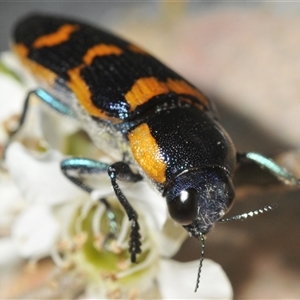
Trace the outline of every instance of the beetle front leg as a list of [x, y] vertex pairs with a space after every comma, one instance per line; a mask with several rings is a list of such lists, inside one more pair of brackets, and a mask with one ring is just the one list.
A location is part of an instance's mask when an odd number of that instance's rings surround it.
[[[129, 245], [129, 251], [131, 254], [131, 261], [136, 262], [136, 254], [141, 253], [141, 246], [139, 229], [138, 216], [136, 212], [130, 204], [118, 185], [117, 180], [132, 182], [136, 182], [142, 179], [141, 175], [134, 173], [126, 163], [120, 162], [115, 163], [110, 166], [107, 164], [95, 160], [83, 158], [70, 158], [72, 159], [67, 159], [61, 162], [61, 168], [64, 175], [71, 181], [81, 188], [89, 193], [90, 193], [94, 190], [82, 180], [78, 178], [79, 175], [88, 174], [99, 174], [107, 171], [111, 181], [113, 189], [118, 200], [125, 210], [128, 217], [132, 222]], [[115, 225], [110, 220], [111, 231], [113, 234]]]
[[91, 193], [94, 189], [82, 181], [84, 180], [77, 178], [81, 175], [87, 174], [88, 175], [106, 173], [109, 167], [109, 164], [86, 158], [73, 157], [73, 158], [63, 160], [60, 165], [62, 171], [65, 176], [71, 181], [79, 187], [86, 191], [86, 192]]
[[267, 170], [272, 174], [279, 180], [282, 181], [286, 184], [293, 185], [300, 185], [300, 180], [297, 178], [290, 172], [281, 166], [271, 159], [264, 156], [258, 153], [252, 152], [246, 152], [248, 153], [237, 154], [237, 160], [240, 164], [241, 163], [246, 160], [253, 162], [263, 168]]
[[125, 181], [130, 182], [136, 182], [142, 179], [141, 175], [135, 173], [130, 169], [129, 165], [123, 162], [118, 162], [111, 165], [108, 169], [108, 174], [111, 180], [112, 186], [117, 197], [119, 201], [125, 210], [130, 221], [132, 221], [130, 238], [129, 245], [129, 251], [131, 254], [131, 261], [136, 263], [136, 254], [141, 253], [141, 246], [140, 235], [139, 230], [138, 215], [129, 202], [121, 190], [117, 182], [117, 180]]
[[[79, 179], [79, 175], [88, 175], [106, 173], [109, 167], [109, 164], [103, 163], [95, 160], [84, 158], [80, 158], [74, 157], [72, 158], [63, 160], [61, 163], [61, 169], [63, 174], [71, 181], [79, 187], [89, 193], [92, 193], [94, 189], [88, 185], [81, 179]], [[117, 232], [117, 224], [115, 215], [111, 208], [111, 207], [106, 198], [100, 198], [99, 201], [105, 206], [107, 218], [109, 223], [110, 231], [109, 235], [105, 239], [104, 244], [106, 244], [108, 240], [112, 238], [116, 238]]]

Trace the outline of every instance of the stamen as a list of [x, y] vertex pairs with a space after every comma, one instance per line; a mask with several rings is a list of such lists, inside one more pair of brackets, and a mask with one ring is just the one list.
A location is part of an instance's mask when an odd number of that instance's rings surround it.
[[88, 213], [93, 205], [93, 203], [92, 201], [88, 201], [81, 207], [80, 214], [76, 219], [75, 228], [76, 235], [82, 233], [82, 221], [86, 218]]
[[37, 270], [37, 264], [39, 259], [36, 257], [32, 258], [30, 258], [26, 265], [26, 271], [33, 272]]
[[113, 211], [112, 212], [111, 206], [106, 199], [107, 198], [101, 198], [100, 201], [103, 205], [104, 204], [106, 210], [106, 214], [109, 224], [110, 229], [110, 233], [109, 236], [111, 237], [115, 237], [117, 233], [118, 227], [117, 220], [116, 222], [116, 217]]
[[102, 205], [97, 205], [97, 207], [94, 213], [92, 221], [92, 231], [94, 236], [96, 236], [96, 237], [101, 235], [101, 229], [100, 231], [101, 225], [101, 218], [102, 218], [105, 211], [105, 207]]
[[78, 209], [78, 205], [75, 206], [72, 202], [72, 206], [66, 206], [62, 212], [63, 212], [63, 222], [61, 222], [61, 232], [60, 239], [63, 241], [71, 241], [72, 238], [70, 228], [70, 224], [72, 224], [75, 216]]
[[61, 268], [63, 268], [65, 265], [65, 261], [60, 255], [58, 251], [58, 248], [57, 247], [53, 247], [50, 252], [50, 256], [52, 259], [55, 265]]
[[[117, 274], [117, 278], [120, 279], [122, 278], [130, 275], [141, 270], [143, 270], [149, 268], [153, 265], [153, 262], [157, 261], [157, 257], [158, 255], [157, 251], [153, 251], [153, 249], [151, 249], [145, 259], [141, 261], [137, 264], [131, 264], [131, 267], [126, 270], [122, 271]], [[150, 243], [148, 246], [150, 247]], [[145, 252], [144, 248], [143, 251]]]
[[128, 247], [128, 242], [126, 241], [125, 240], [127, 236], [127, 234], [130, 229], [130, 222], [126, 216], [123, 217], [122, 223], [120, 227], [120, 231], [117, 239], [117, 243], [119, 247], [123, 249], [127, 249]]
[[82, 232], [78, 234], [73, 237], [74, 251], [77, 251], [81, 249], [87, 240], [88, 238], [88, 233], [83, 231]]

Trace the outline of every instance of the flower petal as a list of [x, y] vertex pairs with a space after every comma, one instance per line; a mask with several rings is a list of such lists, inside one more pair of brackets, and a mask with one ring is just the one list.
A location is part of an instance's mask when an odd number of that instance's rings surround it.
[[23, 261], [19, 255], [14, 243], [13, 242], [10, 238], [3, 238], [1, 239], [0, 240], [0, 267], [2, 271], [6, 268], [10, 269], [14, 266], [17, 266]]
[[25, 199], [30, 202], [47, 204], [52, 205], [63, 203], [71, 199], [76, 199], [82, 195], [83, 191], [68, 180], [62, 173], [60, 169], [60, 162], [64, 157], [58, 151], [50, 150], [44, 155], [40, 157], [36, 157], [31, 155], [22, 144], [15, 142], [8, 147], [6, 154], [6, 165], [13, 179], [20, 189]]
[[[139, 211], [144, 213], [144, 217], [148, 226], [152, 229], [161, 231], [166, 221], [168, 216], [166, 203], [164, 198], [151, 188], [149, 184], [145, 181], [139, 181], [141, 182], [127, 184], [129, 183], [118, 182], [122, 191], [133, 207]], [[105, 196], [114, 195], [109, 177], [107, 175], [106, 178], [101, 178], [101, 184], [100, 188], [92, 192], [92, 199], [95, 201]]]
[[233, 293], [230, 283], [226, 275], [220, 266], [211, 260], [205, 259], [202, 268], [200, 284], [197, 293], [194, 292], [196, 281], [196, 277], [198, 270], [199, 262], [195, 261], [183, 263], [170, 260], [161, 260], [160, 267], [158, 274], [158, 282], [161, 294], [164, 299], [232, 299]]
[[9, 228], [10, 225], [14, 218], [16, 213], [22, 205], [22, 198], [19, 189], [11, 179], [10, 177], [5, 174], [0, 173], [0, 193], [1, 197], [0, 206], [0, 227], [6, 228], [5, 227]]
[[50, 208], [44, 205], [32, 205], [22, 213], [15, 222], [12, 231], [12, 238], [15, 244], [15, 246], [20, 255], [27, 258], [32, 257], [39, 258], [48, 255], [55, 242], [60, 231], [59, 228], [59, 224], [53, 216]]
[[0, 74], [0, 100], [1, 98], [0, 105], [0, 121], [2, 121], [14, 114], [20, 113], [26, 94], [26, 89], [22, 85], [22, 84], [10, 77], [1, 73]]
[[188, 235], [187, 231], [180, 225], [174, 221], [170, 218], [168, 218], [164, 225], [163, 230], [159, 232], [156, 237], [158, 240], [158, 246], [160, 249], [160, 254], [164, 257], [171, 257], [175, 255]]
[[122, 188], [123, 191], [127, 198], [132, 200], [133, 206], [136, 206], [140, 211], [144, 212], [144, 216], [148, 225], [153, 229], [162, 230], [163, 227], [167, 219], [168, 215], [166, 202], [164, 198], [156, 191], [145, 181], [141, 181], [136, 183], [128, 185], [127, 187]]

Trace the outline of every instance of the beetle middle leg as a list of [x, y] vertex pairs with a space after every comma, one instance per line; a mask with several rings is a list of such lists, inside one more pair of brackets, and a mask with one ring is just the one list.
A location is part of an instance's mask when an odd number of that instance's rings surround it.
[[[107, 171], [111, 181], [113, 189], [118, 200], [125, 210], [130, 221], [132, 221], [129, 245], [129, 251], [131, 254], [131, 261], [136, 263], [136, 254], [141, 253], [141, 247], [138, 218], [138, 215], [125, 196], [118, 185], [117, 180], [132, 182], [136, 182], [142, 179], [141, 175], [135, 173], [130, 169], [129, 165], [123, 162], [118, 162], [111, 165], [94, 160], [85, 158], [72, 158], [61, 161], [61, 168], [64, 175], [70, 180], [78, 186], [89, 193], [93, 191], [91, 187], [78, 178], [79, 175], [88, 174], [99, 174]], [[110, 227], [114, 226], [110, 220]], [[111, 233], [113, 231], [111, 227]]]

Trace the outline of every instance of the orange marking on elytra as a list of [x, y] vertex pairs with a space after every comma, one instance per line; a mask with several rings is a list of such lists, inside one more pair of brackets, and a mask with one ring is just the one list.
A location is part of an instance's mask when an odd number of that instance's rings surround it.
[[29, 50], [25, 45], [20, 43], [21, 44], [17, 44], [13, 45], [13, 51], [17, 53], [21, 58], [26, 58], [28, 56]]
[[143, 123], [131, 131], [128, 136], [130, 145], [134, 157], [137, 162], [142, 168], [149, 177], [159, 183], [163, 183], [167, 180], [165, 174], [167, 165], [154, 138], [151, 133], [149, 126], [145, 123]]
[[84, 80], [82, 79], [80, 74], [81, 70], [84, 66], [85, 65], [80, 65], [82, 66], [76, 67], [68, 71], [68, 74], [70, 78], [68, 84], [72, 91], [74, 92], [78, 99], [81, 103], [86, 109], [89, 112], [93, 115], [95, 115], [99, 114], [99, 109], [98, 109], [94, 111], [94, 105], [92, 104], [91, 97], [92, 96], [88, 86]]
[[89, 114], [93, 116], [102, 118], [110, 120], [114, 122], [120, 122], [116, 118], [110, 117], [106, 115], [106, 113], [94, 105], [92, 101], [92, 95], [89, 88], [88, 84], [82, 78], [80, 73], [82, 69], [91, 64], [94, 58], [98, 56], [117, 55], [122, 54], [123, 50], [115, 45], [105, 44], [99, 44], [94, 46], [87, 50], [83, 57], [83, 64], [72, 69], [67, 72], [70, 78], [68, 84], [71, 89], [77, 97], [79, 101]]
[[209, 103], [205, 96], [199, 91], [186, 82], [186, 81], [178, 79], [170, 79], [169, 77], [166, 83], [166, 84], [169, 88], [172, 91], [178, 94], [185, 94], [193, 96], [199, 99], [204, 106], [209, 106]]
[[34, 75], [37, 79], [38, 80], [42, 82], [46, 82], [49, 86], [52, 86], [57, 78], [57, 75], [53, 72], [45, 67], [27, 58], [28, 52], [29, 54], [29, 49], [23, 44], [17, 44], [13, 46], [13, 50], [18, 56], [22, 62]]
[[68, 71], [68, 74], [70, 78], [68, 84], [72, 91], [74, 92], [82, 106], [86, 109], [87, 112], [93, 116], [111, 120], [114, 122], [119, 122], [114, 118], [108, 117], [105, 112], [100, 109], [93, 104], [92, 99], [92, 95], [89, 88], [88, 84], [82, 78], [80, 73], [83, 68], [91, 64], [94, 58], [98, 56], [115, 55], [119, 55], [124, 51], [118, 47], [113, 45], [103, 44], [98, 44], [87, 50], [87, 51], [83, 57], [83, 64]]
[[135, 45], [130, 44], [128, 47], [129, 50], [135, 53], [141, 54], [148, 55], [148, 53], [146, 51], [139, 47]]
[[75, 31], [79, 29], [79, 26], [77, 25], [65, 24], [60, 27], [56, 32], [43, 35], [36, 39], [33, 43], [33, 48], [35, 48], [50, 47], [58, 45], [69, 40], [71, 34]]
[[88, 65], [90, 65], [95, 57], [99, 56], [114, 55], [118, 55], [122, 54], [123, 50], [120, 48], [114, 45], [104, 44], [99, 44], [90, 48], [85, 54], [83, 58], [84, 63]]
[[120, 121], [116, 118], [110, 117], [103, 111], [94, 105], [92, 101], [92, 95], [88, 86], [84, 79], [82, 79], [80, 74], [81, 70], [81, 69], [85, 67], [85, 65], [81, 65], [81, 66], [76, 67], [68, 71], [69, 79], [68, 85], [77, 97], [78, 100], [85, 109], [90, 115], [104, 119], [110, 120], [115, 123], [119, 122]]
[[146, 78], [141, 78], [137, 80], [131, 88], [126, 94], [125, 97], [126, 100], [130, 106], [131, 111], [134, 111], [137, 106], [145, 103], [151, 99], [153, 97], [162, 94], [168, 93], [169, 89], [164, 82], [161, 82], [154, 77], [144, 77]]
[[205, 106], [209, 106], [209, 102], [202, 93], [183, 80], [178, 79], [174, 79], [168, 78], [166, 82], [160, 81], [154, 77], [145, 77], [137, 80], [136, 81], [128, 92], [126, 93], [125, 98], [127, 102], [130, 106], [130, 110], [133, 111], [137, 108], [136, 107], [145, 103], [155, 96], [172, 92], [183, 95], [190, 95], [197, 98]]

